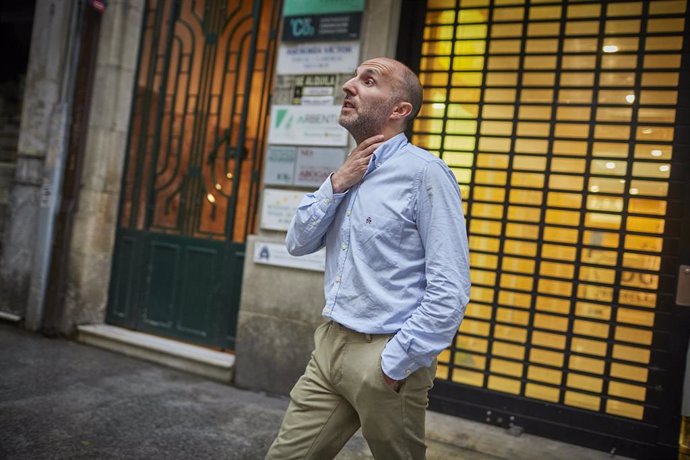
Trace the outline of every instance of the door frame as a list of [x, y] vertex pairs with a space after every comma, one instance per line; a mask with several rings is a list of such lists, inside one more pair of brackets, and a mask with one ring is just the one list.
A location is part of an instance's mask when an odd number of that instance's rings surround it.
[[[239, 138], [234, 143], [230, 138], [230, 127], [223, 133], [218, 133], [211, 154], [202, 147], [198, 165], [189, 160], [191, 166], [183, 171], [184, 181], [201, 180], [199, 170], [222, 155], [226, 163], [233, 162], [228, 176], [237, 178], [231, 185], [225, 214], [219, 217], [224, 221], [224, 234], [194, 235], [200, 230], [186, 221], [174, 230], [156, 229], [153, 224], [157, 191], [154, 176], [159, 173], [157, 147], [149, 157], [132, 151], [146, 143], [147, 122], [162, 127], [164, 100], [167, 104], [170, 56], [183, 2], [177, 0], [169, 5], [169, 11], [160, 1], [155, 10], [147, 0], [143, 25], [153, 28], [152, 41], [165, 45], [164, 67], [158, 84], [145, 90], [150, 100], [143, 105], [150, 118], [144, 117], [143, 129], [138, 146], [133, 131], [137, 106], [137, 91], [133, 93], [125, 165], [123, 172], [116, 238], [106, 317], [108, 323], [222, 349], [234, 349], [246, 240], [255, 223], [259, 197], [263, 152], [265, 147], [270, 91], [262, 91], [258, 98], [249, 96], [259, 92], [255, 87], [268, 88], [273, 79], [281, 4], [280, 0], [259, 0], [252, 2], [244, 12], [223, 10], [224, 2], [214, 1], [199, 19], [199, 26], [223, 27], [224, 34], [231, 20], [245, 28], [238, 53], [248, 51], [242, 59], [237, 58], [237, 83], [233, 90], [245, 95], [229, 113], [240, 121], [231, 123]], [[194, 296], [179, 304], [189, 286], [175, 278], [170, 287], [155, 282], [168, 267], [170, 276], [177, 277], [190, 257], [203, 258], [214, 267], [199, 295], [211, 310], [201, 308], [206, 331], [189, 331], [180, 325], [181, 317], [196, 309]], [[204, 48], [226, 46], [225, 53], [230, 54], [230, 39], [226, 42], [212, 29], [202, 28]], [[250, 110], [258, 110], [252, 149], [245, 148], [246, 128]], [[223, 80], [228, 72], [228, 61], [222, 62], [223, 54], [219, 53], [212, 58], [213, 64], [201, 78], [217, 78], [216, 66], [224, 65], [222, 75]], [[245, 174], [248, 197], [242, 202], [247, 208], [241, 211], [238, 206], [239, 173]], [[131, 168], [135, 168], [133, 194], [139, 194], [129, 202], [134, 211], [125, 211], [128, 201], [128, 173]], [[147, 37], [143, 32], [137, 59], [136, 86], [142, 72], [142, 58]], [[182, 114], [196, 130], [197, 117], [210, 117], [209, 113], [189, 115], [186, 109]], [[158, 312], [170, 313], [168, 320], [152, 319], [150, 314], [155, 304], [159, 304]], [[153, 82], [154, 59], [149, 62], [148, 81]], [[191, 207], [190, 215], [201, 213], [199, 206], [186, 203]], [[176, 266], [172, 267], [156, 264], [160, 257]], [[239, 224], [236, 217], [239, 212], [246, 212], [246, 219]], [[240, 80], [242, 63], [250, 76]], [[156, 145], [160, 147], [161, 130], [155, 130]], [[263, 28], [262, 18], [270, 18], [271, 27]], [[245, 226], [238, 231], [245, 236], [238, 241], [236, 227], [240, 224]], [[259, 100], [259, 109], [250, 108], [250, 101]], [[207, 98], [215, 97], [212, 89], [205, 89]], [[247, 34], [246, 20], [249, 16], [251, 33]], [[168, 35], [164, 43], [161, 35], [165, 28]], [[242, 172], [242, 164], [247, 160], [248, 169]], [[152, 54], [161, 45], [151, 45]], [[198, 274], [193, 271], [186, 274], [193, 278]], [[191, 93], [184, 93], [182, 98], [192, 97]], [[202, 98], [200, 90], [193, 98]], [[148, 171], [143, 167], [144, 163], [150, 165]], [[239, 100], [233, 92], [233, 101]], [[170, 117], [178, 115], [172, 110]]]

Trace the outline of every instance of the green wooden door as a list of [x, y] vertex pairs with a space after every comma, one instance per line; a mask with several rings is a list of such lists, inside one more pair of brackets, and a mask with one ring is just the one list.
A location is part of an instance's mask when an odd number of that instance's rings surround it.
[[233, 348], [240, 291], [246, 235], [253, 230], [257, 204], [261, 159], [265, 144], [266, 123], [280, 9], [280, 0], [234, 1], [230, 0], [178, 1], [149, 0], [147, 4], [142, 37], [129, 135], [107, 317], [108, 323], [221, 348]]

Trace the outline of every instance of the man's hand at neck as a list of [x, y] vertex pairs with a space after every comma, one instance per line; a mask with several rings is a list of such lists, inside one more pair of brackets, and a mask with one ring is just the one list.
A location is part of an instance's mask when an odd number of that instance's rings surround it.
[[361, 180], [367, 170], [371, 156], [376, 149], [386, 140], [384, 135], [380, 134], [371, 137], [360, 142], [354, 150], [349, 155], [344, 163], [336, 172], [331, 175], [331, 180], [332, 188], [334, 193], [342, 193], [346, 191]]

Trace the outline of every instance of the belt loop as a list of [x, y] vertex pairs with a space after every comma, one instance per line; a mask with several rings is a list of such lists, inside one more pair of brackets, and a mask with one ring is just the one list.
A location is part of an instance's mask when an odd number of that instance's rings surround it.
[[372, 341], [372, 335], [370, 334], [365, 334], [365, 335], [367, 342], [371, 343]]

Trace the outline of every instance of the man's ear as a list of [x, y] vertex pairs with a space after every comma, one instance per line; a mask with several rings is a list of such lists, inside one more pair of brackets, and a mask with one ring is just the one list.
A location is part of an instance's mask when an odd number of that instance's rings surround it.
[[397, 103], [394, 107], [390, 117], [393, 120], [404, 120], [407, 116], [411, 114], [412, 110], [412, 104], [408, 102], [404, 101]]

